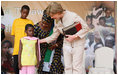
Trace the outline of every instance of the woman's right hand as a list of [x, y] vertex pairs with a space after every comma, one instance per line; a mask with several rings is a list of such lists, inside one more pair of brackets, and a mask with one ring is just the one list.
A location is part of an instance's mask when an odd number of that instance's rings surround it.
[[42, 43], [46, 43], [46, 40], [42, 39], [40, 39], [39, 42]]

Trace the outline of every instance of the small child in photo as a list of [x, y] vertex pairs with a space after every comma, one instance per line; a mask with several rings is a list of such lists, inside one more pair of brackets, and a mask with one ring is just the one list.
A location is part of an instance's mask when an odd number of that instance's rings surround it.
[[112, 18], [112, 14], [113, 10], [109, 8], [107, 8], [105, 12], [106, 25], [110, 27], [111, 27], [115, 28], [115, 21], [113, 16]]
[[88, 15], [86, 17], [86, 22], [89, 28], [92, 29], [95, 27], [92, 23], [92, 16]]

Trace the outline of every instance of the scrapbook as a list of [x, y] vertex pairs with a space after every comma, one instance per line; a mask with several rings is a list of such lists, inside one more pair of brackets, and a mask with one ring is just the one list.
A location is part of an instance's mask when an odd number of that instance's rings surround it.
[[63, 32], [65, 36], [68, 35], [72, 35], [76, 33], [82, 29], [82, 27], [80, 23], [75, 23], [73, 24], [68, 26], [62, 29]]

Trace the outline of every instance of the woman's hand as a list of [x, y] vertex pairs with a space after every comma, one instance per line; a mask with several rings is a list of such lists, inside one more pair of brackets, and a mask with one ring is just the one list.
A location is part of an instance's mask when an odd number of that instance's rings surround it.
[[39, 42], [42, 43], [46, 43], [46, 40], [42, 39], [40, 39]]
[[75, 35], [66, 35], [67, 38], [65, 39], [70, 42], [71, 42], [77, 38], [79, 37]]
[[50, 47], [48, 48], [51, 50], [56, 49], [54, 48], [58, 47], [58, 44], [55, 44]]

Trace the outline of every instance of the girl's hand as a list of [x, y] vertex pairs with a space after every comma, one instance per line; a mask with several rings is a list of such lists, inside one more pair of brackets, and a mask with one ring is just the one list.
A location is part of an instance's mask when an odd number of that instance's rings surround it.
[[38, 68], [39, 67], [39, 63], [37, 63], [36, 67]]
[[20, 71], [22, 67], [21, 63], [18, 65], [19, 69]]
[[65, 35], [67, 36], [66, 40], [70, 42], [71, 42], [77, 38], [77, 36], [75, 35]]

